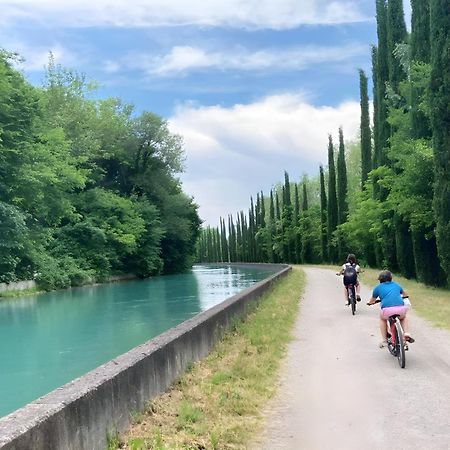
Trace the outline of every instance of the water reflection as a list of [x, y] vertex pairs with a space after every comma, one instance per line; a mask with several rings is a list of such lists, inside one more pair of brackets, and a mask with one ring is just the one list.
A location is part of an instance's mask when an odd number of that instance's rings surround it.
[[184, 274], [79, 288], [0, 302], [0, 355], [1, 359], [0, 382], [0, 416], [4, 415], [80, 375], [119, 355], [244, 289], [269, 275], [271, 270], [215, 266], [195, 266], [191, 272]]

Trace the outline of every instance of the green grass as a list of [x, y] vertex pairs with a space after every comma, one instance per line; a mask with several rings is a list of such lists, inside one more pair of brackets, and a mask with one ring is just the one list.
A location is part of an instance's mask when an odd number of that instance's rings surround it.
[[29, 288], [31, 289], [17, 290], [12, 290], [4, 291], [0, 292], [0, 300], [3, 299], [13, 298], [18, 297], [24, 296], [33, 295], [37, 294], [41, 292], [38, 288]]
[[286, 352], [287, 345], [291, 338], [291, 331], [298, 312], [299, 301], [305, 284], [305, 277], [301, 268], [295, 266], [292, 272], [274, 285], [244, 321], [237, 321], [232, 329], [217, 345], [207, 358], [193, 366], [170, 390], [153, 401], [139, 424], [134, 424], [129, 431], [121, 436], [119, 447], [138, 450], [149, 449], [171, 450], [176, 449], [206, 449], [210, 450], [245, 449], [261, 420], [261, 412], [267, 401], [276, 392], [276, 380], [280, 363]]

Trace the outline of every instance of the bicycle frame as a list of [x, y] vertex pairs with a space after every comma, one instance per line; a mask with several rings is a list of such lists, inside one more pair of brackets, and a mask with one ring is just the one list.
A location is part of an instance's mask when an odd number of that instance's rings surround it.
[[355, 286], [354, 284], [350, 284], [346, 286], [347, 290], [348, 301], [350, 302], [351, 307], [352, 315], [355, 315], [356, 309], [356, 295]]
[[405, 349], [404, 334], [403, 329], [401, 325], [400, 320], [398, 315], [394, 315], [389, 317], [388, 322], [388, 349], [391, 354], [398, 359], [399, 364], [401, 368], [404, 368], [406, 364], [405, 355]]

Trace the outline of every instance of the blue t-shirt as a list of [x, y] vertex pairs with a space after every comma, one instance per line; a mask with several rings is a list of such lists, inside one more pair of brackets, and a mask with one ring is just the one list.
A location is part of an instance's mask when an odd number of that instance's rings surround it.
[[381, 283], [374, 288], [372, 296], [375, 298], [379, 297], [381, 301], [381, 309], [395, 306], [403, 306], [404, 302], [401, 295], [403, 292], [403, 288], [397, 283], [392, 281], [388, 282]]

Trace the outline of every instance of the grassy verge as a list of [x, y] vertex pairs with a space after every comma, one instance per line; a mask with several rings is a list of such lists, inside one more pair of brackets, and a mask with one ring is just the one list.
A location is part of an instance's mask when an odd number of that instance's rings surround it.
[[145, 412], [133, 417], [134, 424], [127, 433], [110, 441], [109, 449], [116, 448], [137, 450], [146, 449], [162, 450], [183, 449], [209, 449], [214, 450], [245, 449], [260, 420], [260, 414], [267, 400], [275, 393], [277, 372], [291, 336], [291, 330], [297, 314], [299, 300], [304, 287], [304, 272], [296, 266], [289, 275], [277, 283], [261, 300], [259, 304], [244, 321], [236, 323], [232, 330], [221, 340], [206, 359], [196, 364], [165, 393], [149, 404]]
[[[410, 297], [413, 309], [417, 314], [430, 322], [434, 326], [442, 328], [450, 329], [450, 290], [446, 289], [430, 287], [413, 280], [409, 280], [394, 274], [394, 280], [398, 282], [406, 290]], [[375, 269], [365, 269], [365, 273], [361, 274], [361, 281], [366, 285], [372, 287], [379, 283], [377, 278], [380, 271]]]

